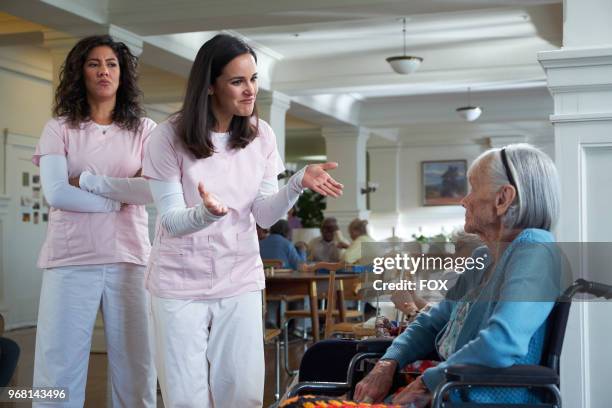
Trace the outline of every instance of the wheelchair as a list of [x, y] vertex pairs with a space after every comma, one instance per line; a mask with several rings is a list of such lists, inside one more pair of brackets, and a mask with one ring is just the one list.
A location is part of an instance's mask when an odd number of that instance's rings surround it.
[[[612, 300], [612, 286], [578, 279], [557, 299], [549, 317], [545, 345], [540, 365], [516, 365], [505, 368], [494, 368], [471, 365], [456, 365], [445, 368], [445, 382], [441, 383], [433, 393], [431, 408], [506, 407], [510, 404], [480, 404], [472, 402], [452, 402], [446, 399], [452, 391], [477, 387], [517, 387], [543, 390], [546, 398], [542, 404], [513, 404], [512, 407], [560, 408], [562, 404], [560, 390], [559, 366], [564, 337], [572, 299], [577, 293], [585, 293]], [[309, 394], [334, 396], [347, 395], [348, 399], [352, 399], [356, 385], [374, 364], [370, 360], [381, 358], [393, 339], [367, 339], [362, 341], [348, 340], [327, 340], [316, 344], [305, 353], [300, 367], [299, 382], [287, 394], [288, 398]], [[396, 373], [392, 390], [401, 384], [402, 376]], [[322, 374], [318, 360], [327, 363]], [[340, 367], [344, 364], [346, 371], [342, 372]]]

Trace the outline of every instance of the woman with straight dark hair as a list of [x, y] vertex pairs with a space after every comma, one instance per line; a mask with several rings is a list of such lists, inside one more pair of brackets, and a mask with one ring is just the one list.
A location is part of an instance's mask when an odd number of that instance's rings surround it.
[[284, 171], [271, 126], [257, 117], [255, 102], [258, 89], [255, 51], [241, 40], [228, 35], [217, 35], [202, 46], [197, 55], [191, 71], [183, 107], [176, 115], [156, 128], [147, 147], [142, 174], [148, 179], [158, 210], [157, 229], [145, 284], [151, 293], [156, 346], [156, 361], [164, 402], [167, 407], [257, 407], [263, 404], [264, 366], [261, 293], [265, 282], [255, 223], [268, 229], [294, 205], [303, 188], [310, 188], [322, 194], [335, 197], [341, 194], [342, 186], [328, 175], [326, 170], [337, 167], [335, 163], [309, 165], [294, 175], [282, 189], [278, 190], [277, 175]]
[[50, 206], [47, 234], [37, 265], [44, 269], [38, 316], [33, 383], [34, 387], [59, 387], [67, 389], [70, 402], [61, 406], [82, 407], [85, 401], [85, 390], [92, 334], [98, 309], [102, 310], [109, 362], [113, 407], [154, 407], [156, 403], [156, 383], [149, 318], [150, 304], [148, 294], [144, 287], [145, 268], [150, 251], [145, 203], [153, 201], [146, 180], [134, 177], [141, 169], [145, 142], [156, 123], [143, 117], [136, 78], [137, 60], [125, 44], [115, 41], [107, 35], [83, 38], [70, 51], [63, 66], [55, 96], [54, 117], [45, 126], [32, 161], [40, 167], [42, 189]]

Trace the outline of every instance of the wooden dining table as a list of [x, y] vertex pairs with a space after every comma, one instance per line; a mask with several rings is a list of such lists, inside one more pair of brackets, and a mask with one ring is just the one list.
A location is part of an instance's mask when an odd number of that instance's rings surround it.
[[[329, 275], [320, 273], [280, 270], [276, 270], [273, 276], [266, 276], [266, 296], [299, 295], [308, 296], [310, 301], [310, 316], [312, 323], [312, 327], [314, 342], [319, 341], [320, 337], [319, 328], [319, 318], [318, 307], [319, 293], [326, 293]], [[350, 285], [360, 281], [360, 275], [352, 273], [336, 273], [335, 277], [336, 281], [336, 305], [338, 309], [340, 321], [346, 322], [346, 311], [344, 299], [344, 284]]]

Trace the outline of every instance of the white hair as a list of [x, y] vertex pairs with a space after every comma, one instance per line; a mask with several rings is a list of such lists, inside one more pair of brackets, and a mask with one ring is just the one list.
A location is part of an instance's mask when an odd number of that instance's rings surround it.
[[[502, 221], [507, 228], [523, 229], [528, 228], [538, 228], [550, 231], [555, 225], [559, 215], [560, 207], [560, 189], [558, 176], [556, 168], [550, 157], [532, 145], [522, 143], [504, 146], [508, 166], [516, 185], [517, 195], [511, 205], [503, 216]], [[504, 185], [511, 184], [501, 157], [501, 149], [495, 148], [482, 153], [471, 165], [468, 173], [472, 172], [481, 162], [488, 165], [489, 180], [494, 191], [498, 190]]]

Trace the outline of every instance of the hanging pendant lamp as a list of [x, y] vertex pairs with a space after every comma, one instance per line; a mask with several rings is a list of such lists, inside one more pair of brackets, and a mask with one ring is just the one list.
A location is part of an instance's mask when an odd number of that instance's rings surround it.
[[471, 90], [468, 86], [468, 105], [457, 108], [456, 111], [460, 117], [469, 122], [474, 121], [480, 117], [482, 110], [480, 106], [473, 106], [471, 103]]
[[423, 61], [423, 58], [416, 56], [410, 56], [406, 55], [406, 18], [402, 18], [403, 26], [403, 55], [399, 56], [392, 56], [385, 59], [391, 66], [394, 71], [399, 74], [409, 74], [415, 72], [420, 66]]

